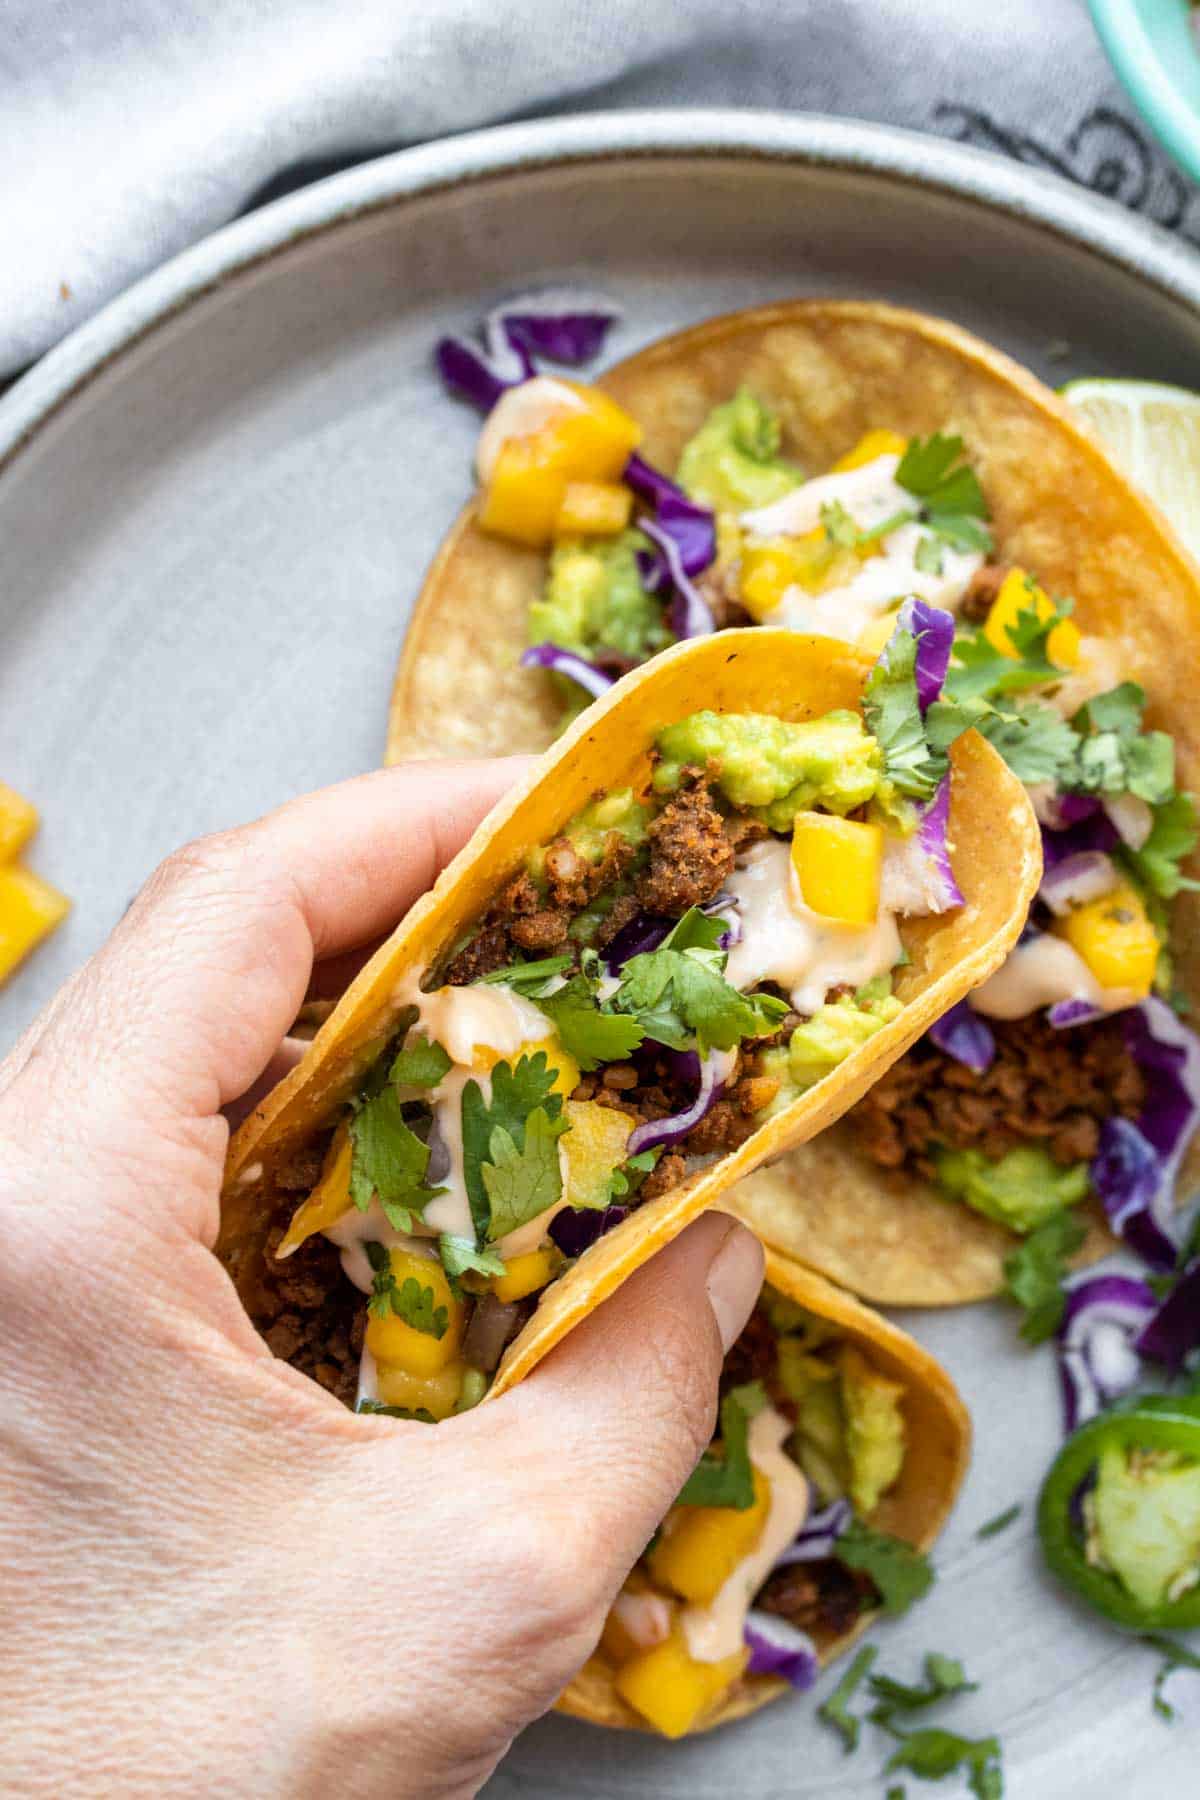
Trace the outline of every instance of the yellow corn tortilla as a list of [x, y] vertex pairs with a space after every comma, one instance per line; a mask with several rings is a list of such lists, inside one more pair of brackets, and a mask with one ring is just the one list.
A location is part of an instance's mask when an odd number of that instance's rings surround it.
[[[643, 425], [645, 457], [669, 473], [707, 414], [745, 382], [780, 416], [783, 452], [812, 474], [823, 474], [871, 428], [890, 428], [904, 434], [959, 433], [988, 498], [998, 561], [1030, 569], [1051, 593], [1073, 596], [1077, 625], [1114, 643], [1123, 674], [1148, 692], [1147, 722], [1173, 734], [1180, 789], [1200, 792], [1200, 713], [1192, 696], [1200, 657], [1200, 572], [1156, 507], [1129, 484], [1059, 398], [1013, 360], [945, 321], [871, 301], [792, 301], [720, 317], [661, 340], [609, 371], [598, 382]], [[529, 603], [541, 592], [546, 559], [480, 533], [472, 502], [452, 528], [425, 580], [406, 639], [392, 694], [386, 755], [388, 763], [441, 753], [482, 754], [543, 748], [558, 727], [559, 701], [545, 672], [519, 668]], [[857, 1149], [852, 1120], [754, 1178], [738, 1196], [742, 1212], [762, 1235], [867, 1298], [883, 1304], [957, 1304], [998, 1292], [1014, 1235], [910, 1175], [890, 1175]], [[1184, 894], [1172, 906], [1176, 986], [1200, 1007], [1200, 895]], [[1114, 1246], [1095, 1206], [1080, 1262], [1092, 1260]], [[1181, 1196], [1200, 1173], [1200, 1141], [1179, 1178]]]
[[[756, 628], [682, 643], [627, 677], [576, 722], [484, 823], [350, 986], [299, 1064], [242, 1125], [229, 1148], [218, 1249], [253, 1317], [259, 1316], [264, 1244], [276, 1215], [295, 1204], [277, 1186], [275, 1175], [307, 1140], [331, 1123], [360, 1076], [395, 1030], [402, 1010], [396, 991], [407, 975], [433, 967], [477, 919], [532, 848], [548, 842], [598, 791], [646, 784], [656, 732], [700, 705], [718, 711], [761, 711], [792, 719], [819, 717], [836, 708], [857, 708], [871, 663], [844, 643]], [[948, 837], [965, 904], [947, 915], [903, 922], [902, 933], [911, 961], [900, 970], [895, 992], [905, 1004], [900, 1014], [807, 1093], [768, 1121], [737, 1150], [692, 1174], [684, 1184], [644, 1205], [600, 1240], [546, 1290], [531, 1320], [507, 1349], [491, 1392], [500, 1393], [524, 1376], [566, 1332], [729, 1186], [771, 1156], [824, 1130], [949, 1006], [1000, 964], [1016, 937], [1041, 873], [1037, 824], [1023, 790], [991, 748], [971, 732], [953, 746]]]
[[[971, 1429], [969, 1416], [955, 1386], [942, 1366], [907, 1334], [821, 1277], [780, 1253], [766, 1249], [766, 1280], [771, 1286], [832, 1326], [863, 1351], [874, 1367], [906, 1388], [903, 1404], [907, 1430], [906, 1458], [897, 1481], [869, 1517], [871, 1525], [926, 1551], [933, 1545], [954, 1503], [970, 1460]], [[616, 1692], [614, 1667], [599, 1650], [558, 1698], [557, 1709], [601, 1726], [652, 1729]], [[694, 1729], [702, 1732], [744, 1716], [792, 1690], [781, 1677], [743, 1675]], [[814, 1633], [823, 1667], [841, 1655], [870, 1627], [869, 1614], [843, 1635]]]

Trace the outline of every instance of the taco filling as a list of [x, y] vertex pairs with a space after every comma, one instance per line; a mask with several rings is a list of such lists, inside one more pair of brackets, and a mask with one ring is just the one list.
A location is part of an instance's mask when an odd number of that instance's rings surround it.
[[[1194, 886], [1179, 867], [1198, 839], [1195, 803], [1177, 788], [1171, 735], [1143, 726], [1144, 690], [1122, 677], [1120, 649], [1074, 624], [1071, 600], [1051, 597], [1027, 570], [997, 561], [983, 489], [956, 436], [903, 437], [881, 424], [826, 470], [803, 470], [783, 452], [781, 421], [747, 385], [716, 407], [684, 447], [672, 478], [651, 468], [636, 452], [640, 426], [597, 390], [535, 376], [502, 394], [484, 428], [482, 528], [502, 536], [513, 531], [512, 501], [530, 481], [553, 484], [585, 439], [580, 419], [595, 414], [587, 444], [610, 443], [605, 483], [623, 496], [620, 512], [589, 518], [572, 506], [576, 474], [567, 475], [562, 505], [527, 542], [551, 548], [543, 593], [529, 608], [527, 662], [552, 670], [569, 717], [618, 672], [671, 638], [755, 623], [842, 638], [876, 654], [887, 644], [902, 605], [945, 616], [953, 641], [944, 685], [928, 711], [927, 736], [942, 747], [969, 724], [986, 736], [1026, 787], [1042, 825], [1046, 872], [1024, 934], [1005, 965], [891, 1069], [852, 1114], [857, 1144], [879, 1166], [929, 1179], [942, 1194], [1023, 1235], [1089, 1195], [1103, 1201], [1110, 1225], [1160, 1266], [1171, 1266], [1170, 1183], [1196, 1116], [1195, 1094], [1165, 1123], [1153, 1101], [1156, 1071], [1194, 1065], [1200, 1049], [1172, 1015], [1171, 911], [1177, 894]], [[623, 420], [624, 464], [611, 448]]]
[[[926, 743], [918, 690], [921, 639], [902, 626], [868, 683], [862, 708], [791, 722], [771, 714], [698, 711], [658, 730], [644, 786], [600, 793], [549, 842], [536, 846], [440, 962], [408, 973], [394, 993], [398, 1025], [361, 1073], [338, 1121], [275, 1182], [301, 1202], [269, 1244], [271, 1347], [350, 1402], [437, 1420], [477, 1402], [543, 1289], [614, 1224], [738, 1146], [901, 1014], [892, 973], [907, 962], [898, 923], [960, 905], [946, 837], [950, 777]], [[932, 798], [917, 804], [896, 735], [930, 761]]]
[[766, 1285], [745, 1331], [728, 1355], [722, 1376], [719, 1432], [613, 1604], [597, 1656], [611, 1671], [616, 1692], [640, 1719], [672, 1738], [702, 1726], [735, 1686], [763, 1677], [784, 1678], [798, 1690], [812, 1686], [823, 1652], [879, 1607], [883, 1597], [867, 1567], [902, 1566], [909, 1601], [928, 1585], [929, 1576], [915, 1550], [869, 1526], [880, 1502], [901, 1476], [909, 1446], [904, 1386], [874, 1366], [868, 1353], [829, 1324]]

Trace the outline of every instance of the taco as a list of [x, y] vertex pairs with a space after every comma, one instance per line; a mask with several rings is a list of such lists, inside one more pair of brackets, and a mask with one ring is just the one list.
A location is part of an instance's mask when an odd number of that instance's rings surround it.
[[612, 1607], [599, 1647], [558, 1701], [559, 1709], [597, 1724], [653, 1729], [673, 1738], [729, 1722], [786, 1693], [811, 1687], [822, 1667], [844, 1652], [881, 1611], [898, 1614], [927, 1590], [931, 1575], [924, 1557], [950, 1512], [969, 1458], [970, 1425], [963, 1403], [944, 1369], [904, 1332], [788, 1258], [768, 1250], [765, 1287], [745, 1331], [727, 1356], [722, 1376], [719, 1433]]
[[[405, 645], [392, 701], [387, 758], [541, 745], [612, 676], [677, 637], [748, 624], [827, 633], [877, 653], [904, 599], [954, 619], [953, 657], [931, 727], [943, 742], [969, 722], [990, 740], [1027, 788], [1042, 823], [1047, 875], [1011, 962], [906, 1056], [838, 1128], [757, 1175], [738, 1192], [743, 1214], [763, 1236], [867, 1298], [894, 1304], [956, 1304], [995, 1292], [1019, 1239], [1050, 1223], [1089, 1260], [1123, 1237], [1159, 1267], [1175, 1258], [1174, 1191], [1186, 1192], [1195, 1163], [1180, 1168], [1198, 1112], [1200, 1047], [1176, 1015], [1200, 997], [1200, 935], [1192, 878], [1200, 733], [1190, 687], [1200, 656], [1200, 575], [1159, 513], [1118, 474], [1057, 397], [1004, 356], [948, 324], [878, 304], [805, 300], [712, 320], [654, 345], [604, 375], [596, 387], [537, 376], [500, 391], [481, 436], [482, 501], [463, 512], [429, 573]], [[519, 507], [540, 480], [541, 519]]]
[[917, 831], [887, 761], [895, 718], [924, 742], [913, 649], [883, 676], [847, 646], [790, 633], [746, 632], [680, 646], [629, 678], [579, 721], [491, 817], [353, 982], [297, 1067], [238, 1131], [229, 1153], [218, 1250], [272, 1348], [352, 1403], [439, 1418], [513, 1382], [641, 1262], [761, 1159], [827, 1127], [940, 1013], [1003, 960], [1038, 876], [1037, 828], [1023, 792], [991, 748], [970, 733], [933, 767], [947, 769]]

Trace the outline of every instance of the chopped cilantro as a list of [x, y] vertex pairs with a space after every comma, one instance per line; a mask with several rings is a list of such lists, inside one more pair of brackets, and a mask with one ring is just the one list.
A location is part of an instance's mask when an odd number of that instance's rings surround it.
[[769, 1035], [788, 1011], [788, 1002], [763, 994], [744, 995], [723, 979], [726, 955], [717, 945], [727, 926], [693, 908], [680, 919], [659, 949], [634, 956], [625, 964], [615, 1004], [622, 1011], [634, 1015], [643, 1035], [675, 1049], [690, 1048], [694, 1036], [702, 1055], [712, 1048], [731, 1049], [743, 1038]]
[[388, 1249], [377, 1242], [366, 1242], [365, 1249], [373, 1274], [372, 1294], [368, 1302], [368, 1311], [378, 1319], [394, 1314], [416, 1331], [441, 1339], [448, 1329], [448, 1310], [444, 1305], [436, 1306], [433, 1287], [421, 1285], [415, 1277], [408, 1276], [402, 1284], [398, 1284], [392, 1271]]
[[902, 1742], [886, 1764], [885, 1773], [905, 1768], [925, 1780], [939, 1780], [959, 1770], [967, 1771], [969, 1791], [980, 1800], [1002, 1800], [1003, 1788], [1000, 1743], [994, 1735], [974, 1741], [940, 1728], [927, 1728], [899, 1736]]
[[885, 1800], [906, 1800], [906, 1790], [903, 1785], [890, 1786], [886, 1791]]
[[479, 1249], [466, 1238], [443, 1233], [439, 1238], [438, 1248], [444, 1270], [452, 1283], [468, 1270], [485, 1276], [504, 1275], [505, 1265], [502, 1259], [495, 1251]]
[[1054, 628], [1074, 610], [1072, 601], [1058, 601], [1042, 616], [1031, 595], [1029, 606], [1020, 609], [1005, 634], [1011, 649], [1007, 653], [996, 648], [982, 630], [963, 629], [956, 633], [952, 663], [944, 686], [947, 699], [965, 702], [975, 699], [996, 699], [1063, 680], [1065, 670], [1051, 659], [1047, 645]]
[[1153, 1706], [1156, 1713], [1168, 1723], [1174, 1723], [1177, 1716], [1176, 1708], [1167, 1700], [1163, 1691], [1167, 1680], [1178, 1669], [1200, 1670], [1200, 1655], [1172, 1639], [1162, 1635], [1149, 1635], [1141, 1640], [1148, 1647], [1161, 1654], [1164, 1659], [1156, 1673], [1153, 1689]]
[[967, 726], [961, 723], [935, 750], [928, 736], [917, 693], [916, 678], [917, 636], [899, 626], [891, 635], [885, 653], [874, 664], [864, 692], [863, 711], [865, 722], [883, 750], [887, 778], [900, 793], [921, 800], [931, 799], [949, 766], [945, 752], [950, 741]]
[[480, 977], [482, 983], [487, 984], [511, 986], [518, 991], [533, 994], [546, 983], [566, 973], [571, 968], [573, 958], [569, 955], [561, 955], [507, 965]]
[[586, 1073], [605, 1063], [624, 1060], [644, 1041], [644, 1031], [635, 1017], [602, 1008], [595, 998], [595, 979], [581, 973], [553, 995], [539, 998], [537, 1004], [551, 1020], [562, 1046]]
[[871, 1528], [856, 1518], [837, 1539], [835, 1554], [839, 1561], [868, 1575], [878, 1591], [882, 1610], [890, 1616], [900, 1616], [928, 1592], [934, 1581], [934, 1572], [926, 1556], [902, 1540]]
[[[970, 708], [959, 709], [968, 714], [970, 723], [989, 741], [1020, 781], [1027, 784], [1046, 782], [1064, 785], [1074, 772], [1078, 739], [1068, 723], [1051, 707], [1036, 702], [1027, 704], [1011, 703], [1003, 710], [982, 705], [973, 715]], [[936, 738], [937, 726], [931, 719], [928, 723], [931, 739]]]
[[491, 1100], [486, 1102], [478, 1082], [469, 1080], [462, 1094], [463, 1172], [478, 1243], [494, 1240], [556, 1202], [561, 1193], [561, 1175], [555, 1139], [569, 1127], [562, 1115], [562, 1097], [552, 1091], [556, 1075], [543, 1050], [531, 1057], [522, 1056], [515, 1067], [502, 1060], [491, 1071]]
[[942, 574], [944, 563], [944, 546], [933, 534], [927, 534], [919, 539], [914, 555], [914, 566], [920, 572], [937, 576]]
[[405, 1123], [396, 1089], [389, 1083], [382, 1091], [362, 1103], [349, 1125], [353, 1146], [349, 1192], [354, 1205], [361, 1211], [367, 1210], [376, 1194], [386, 1217], [396, 1230], [411, 1232], [414, 1218], [420, 1217], [427, 1202], [445, 1189], [428, 1187], [423, 1183], [429, 1159], [429, 1148]]
[[1153, 807], [1153, 821], [1150, 833], [1140, 850], [1123, 848], [1117, 853], [1145, 887], [1162, 899], [1171, 899], [1181, 891], [1196, 889], [1200, 884], [1182, 875], [1179, 864], [1194, 848], [1200, 833], [1195, 802], [1190, 794], [1177, 793]]
[[1000, 1534], [1019, 1518], [1023, 1509], [1022, 1503], [1017, 1502], [987, 1521], [977, 1529], [975, 1535], [978, 1540], [986, 1540]]
[[1073, 786], [1083, 791], [1116, 794], [1129, 792], [1155, 807], [1171, 800], [1174, 790], [1174, 744], [1169, 735], [1161, 731], [1142, 731], [1140, 723], [1146, 695], [1139, 685], [1129, 680], [1083, 703], [1070, 722], [1081, 735]]
[[869, 1715], [873, 1723], [888, 1726], [897, 1714], [920, 1710], [956, 1693], [977, 1691], [978, 1684], [968, 1680], [962, 1661], [931, 1651], [924, 1660], [925, 1678], [923, 1684], [905, 1684], [888, 1675], [871, 1676], [870, 1687], [878, 1703]]
[[911, 438], [896, 471], [895, 482], [920, 500], [924, 517], [932, 533], [957, 550], [987, 553], [992, 549], [992, 536], [983, 521], [987, 518], [987, 505], [979, 483], [968, 463], [960, 462], [964, 449], [962, 438], [934, 433], [929, 439]]
[[753, 1475], [747, 1445], [749, 1421], [766, 1405], [766, 1394], [760, 1382], [754, 1381], [732, 1389], [723, 1398], [720, 1410], [723, 1455], [719, 1457], [711, 1450], [706, 1450], [678, 1496], [677, 1504], [745, 1510], [754, 1503]]
[[435, 1088], [452, 1066], [452, 1060], [442, 1046], [422, 1036], [417, 1036], [404, 1046], [394, 1059], [389, 1072], [389, 1081], [395, 1084], [425, 1088]]
[[431, 1424], [436, 1423], [433, 1415], [425, 1408], [411, 1409], [367, 1399], [361, 1399], [356, 1403], [355, 1412], [361, 1414], [378, 1415]]
[[917, 513], [910, 509], [900, 509], [869, 528], [860, 529], [853, 518], [837, 500], [821, 506], [820, 517], [827, 540], [841, 548], [858, 549], [884, 538], [904, 524], [917, 517]]
[[1087, 1228], [1070, 1210], [1063, 1210], [1031, 1233], [1005, 1257], [1003, 1267], [1006, 1292], [1024, 1309], [1025, 1315], [1020, 1331], [1021, 1337], [1030, 1344], [1042, 1343], [1052, 1336], [1061, 1322], [1065, 1304], [1063, 1282], [1068, 1272], [1067, 1261], [1083, 1245]]
[[655, 1146], [628, 1157], [623, 1166], [613, 1171], [609, 1179], [606, 1202], [617, 1200], [637, 1191], [645, 1177], [652, 1171], [663, 1152], [663, 1146]]
[[849, 1703], [868, 1674], [878, 1654], [877, 1647], [868, 1646], [858, 1653], [830, 1696], [818, 1709], [818, 1716], [842, 1735], [847, 1755], [857, 1749], [861, 1730], [861, 1718], [849, 1710]]

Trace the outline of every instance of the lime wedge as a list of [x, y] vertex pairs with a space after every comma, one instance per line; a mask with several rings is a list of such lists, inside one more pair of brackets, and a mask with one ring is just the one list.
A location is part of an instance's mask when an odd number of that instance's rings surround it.
[[1060, 392], [1096, 435], [1121, 471], [1158, 504], [1194, 556], [1200, 557], [1200, 395], [1165, 384], [1108, 379], [1081, 379], [1066, 384]]

